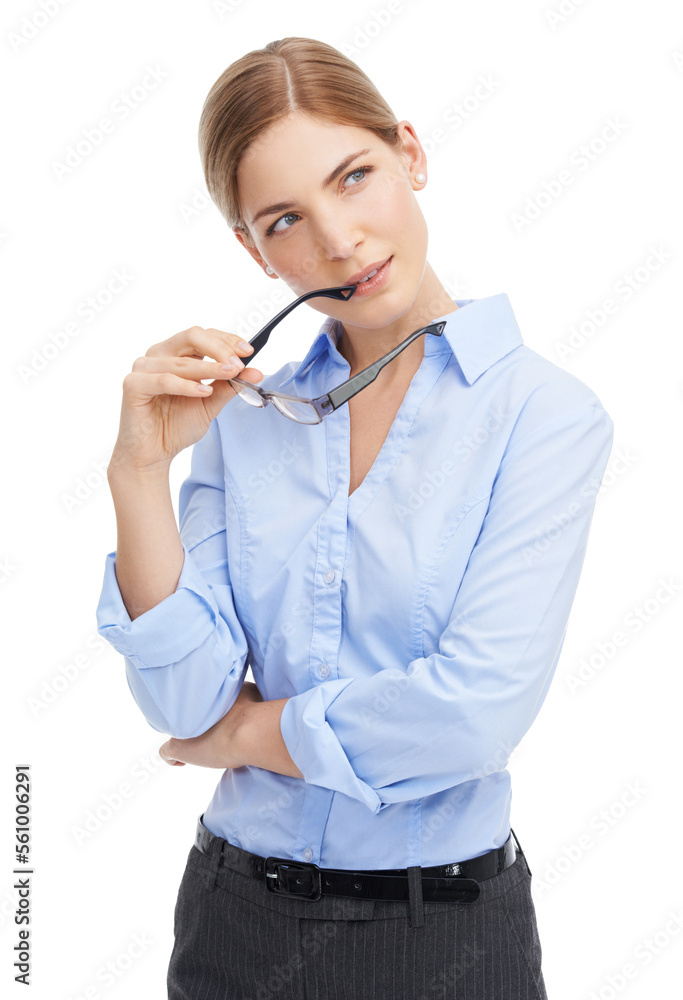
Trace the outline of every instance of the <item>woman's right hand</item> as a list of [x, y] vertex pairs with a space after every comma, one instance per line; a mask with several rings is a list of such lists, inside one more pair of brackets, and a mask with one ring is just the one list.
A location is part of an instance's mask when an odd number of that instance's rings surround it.
[[[144, 472], [167, 468], [177, 454], [203, 437], [213, 419], [236, 393], [225, 379], [237, 376], [254, 384], [261, 381], [264, 374], [257, 369], [242, 367], [241, 357], [249, 354], [253, 349], [237, 335], [210, 328], [206, 329], [195, 326], [150, 347], [144, 356], [137, 359], [123, 381], [123, 395], [119, 432], [109, 464], [110, 472], [117, 466]], [[204, 392], [200, 379], [214, 378], [210, 392]], [[228, 364], [228, 371], [223, 371], [222, 366]], [[237, 364], [231, 361], [231, 357], [237, 357]]]

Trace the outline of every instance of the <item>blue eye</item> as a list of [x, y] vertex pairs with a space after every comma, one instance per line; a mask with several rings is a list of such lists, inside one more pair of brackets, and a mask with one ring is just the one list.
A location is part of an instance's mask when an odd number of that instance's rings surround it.
[[[294, 213], [288, 213], [280, 217], [268, 230], [268, 236], [273, 232], [279, 232], [284, 231], [281, 229], [277, 229], [277, 227], [281, 221], [292, 218], [298, 218]], [[289, 229], [289, 226], [284, 227]]]
[[[292, 225], [286, 223], [283, 227], [280, 227], [280, 223], [290, 219], [296, 220], [300, 217], [295, 213], [290, 212], [279, 217], [266, 231], [266, 236], [270, 236], [274, 234], [280, 234], [285, 232], [287, 228], [292, 228]], [[369, 174], [374, 168], [368, 164], [355, 169], [349, 173], [344, 177], [345, 187], [348, 180], [356, 175], [363, 175], [355, 181], [349, 186], [356, 186], [365, 179], [365, 176]]]
[[356, 174], [365, 174], [369, 168], [366, 167], [361, 167], [356, 169], [346, 176], [345, 181], [352, 177]]

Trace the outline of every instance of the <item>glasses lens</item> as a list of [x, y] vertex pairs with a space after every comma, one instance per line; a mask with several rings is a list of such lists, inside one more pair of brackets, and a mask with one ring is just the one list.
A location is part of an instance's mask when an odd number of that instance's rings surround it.
[[244, 400], [251, 405], [259, 407], [264, 407], [265, 403], [261, 396], [256, 390], [245, 383], [230, 378], [230, 383], [233, 388], [240, 396]]
[[313, 405], [302, 400], [300, 401], [287, 399], [277, 396], [272, 396], [271, 401], [283, 415], [298, 422], [313, 424], [321, 421], [316, 410]]

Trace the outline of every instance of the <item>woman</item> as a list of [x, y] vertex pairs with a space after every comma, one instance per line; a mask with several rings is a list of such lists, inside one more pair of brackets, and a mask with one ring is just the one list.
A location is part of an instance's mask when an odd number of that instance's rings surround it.
[[[271, 280], [282, 280], [295, 295], [338, 288], [305, 301], [327, 317], [305, 358], [268, 376], [244, 363], [255, 350], [230, 332], [193, 327], [151, 347], [124, 380], [120, 430], [108, 470], [118, 526], [117, 549], [107, 555], [97, 628], [124, 656], [130, 689], [152, 727], [171, 737], [160, 749], [169, 764], [191, 763], [223, 770], [212, 801], [200, 818], [178, 894], [168, 984], [170, 998], [475, 998], [524, 1000], [546, 996], [529, 867], [511, 828], [508, 758], [533, 721], [552, 682], [583, 560], [593, 507], [612, 444], [612, 421], [588, 386], [524, 345], [506, 294], [454, 302], [427, 261], [427, 229], [416, 196], [427, 180], [427, 159], [412, 124], [397, 119], [362, 70], [334, 49], [313, 39], [287, 38], [241, 57], [215, 82], [200, 121], [200, 149], [209, 192], [243, 247]], [[192, 443], [192, 470], [180, 490], [178, 531], [168, 484], [171, 459]], [[351, 379], [408, 340], [371, 378]], [[249, 664], [257, 684], [243, 681]]]

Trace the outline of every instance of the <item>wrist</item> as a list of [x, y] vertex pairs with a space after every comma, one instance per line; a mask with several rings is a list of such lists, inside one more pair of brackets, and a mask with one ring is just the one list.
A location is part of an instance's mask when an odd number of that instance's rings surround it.
[[258, 743], [258, 719], [254, 710], [263, 702], [246, 701], [240, 708], [238, 715], [234, 715], [234, 708], [229, 714], [235, 717], [228, 737], [230, 746], [230, 753], [243, 762], [242, 766], [254, 765], [260, 766], [256, 761], [259, 755], [256, 748]]
[[166, 484], [170, 482], [169, 475], [170, 463], [162, 463], [149, 467], [136, 466], [124, 458], [117, 456], [113, 454], [107, 467], [107, 479], [110, 486], [114, 486], [131, 484], [137, 486]]
[[281, 714], [287, 699], [253, 702], [245, 706], [245, 711], [237, 721], [232, 744], [239, 759], [244, 761], [244, 766], [254, 766], [293, 777], [304, 777], [290, 756], [281, 734], [280, 723]]

